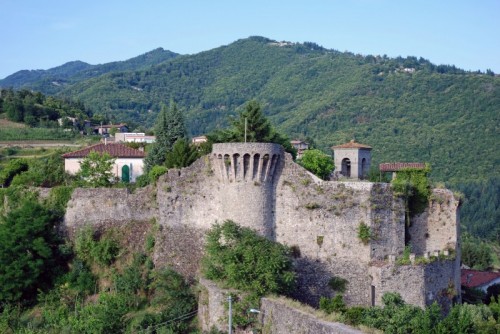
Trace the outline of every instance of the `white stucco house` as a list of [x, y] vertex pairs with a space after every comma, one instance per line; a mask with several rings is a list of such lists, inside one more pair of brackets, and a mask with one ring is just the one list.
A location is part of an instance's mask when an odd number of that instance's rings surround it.
[[89, 153], [93, 151], [101, 153], [107, 153], [116, 159], [112, 172], [116, 177], [125, 182], [135, 182], [137, 177], [143, 174], [145, 153], [143, 151], [131, 148], [122, 144], [116, 143], [101, 143], [76, 151], [67, 153], [62, 155], [65, 162], [65, 171], [70, 174], [76, 174], [80, 169], [80, 163]]

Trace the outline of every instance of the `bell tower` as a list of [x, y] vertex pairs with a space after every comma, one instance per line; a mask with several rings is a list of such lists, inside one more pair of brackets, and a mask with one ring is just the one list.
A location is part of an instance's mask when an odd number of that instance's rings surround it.
[[367, 177], [371, 164], [371, 153], [372, 147], [358, 143], [352, 140], [350, 142], [332, 147], [334, 154], [335, 174], [337, 174], [343, 178], [356, 179], [361, 180]]

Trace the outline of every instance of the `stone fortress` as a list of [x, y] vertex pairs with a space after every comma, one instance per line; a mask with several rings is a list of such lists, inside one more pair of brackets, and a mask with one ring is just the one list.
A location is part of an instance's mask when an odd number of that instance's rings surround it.
[[[339, 181], [322, 181], [294, 162], [290, 154], [284, 152], [280, 145], [268, 143], [224, 143], [213, 145], [212, 153], [199, 159], [192, 166], [179, 170], [171, 169], [158, 180], [157, 184], [130, 193], [125, 189], [76, 189], [68, 205], [65, 220], [65, 227], [70, 236], [84, 225], [91, 224], [97, 229], [119, 228], [128, 233], [130, 247], [141, 248], [148, 233], [154, 230], [156, 240], [153, 257], [156, 266], [169, 265], [189, 278], [196, 278], [203, 250], [204, 234], [214, 223], [230, 219], [239, 224], [253, 229], [270, 239], [292, 247], [298, 272], [298, 286], [294, 298], [316, 306], [321, 296], [332, 296], [336, 293], [327, 285], [332, 276], [348, 280], [343, 300], [349, 305], [381, 305], [384, 292], [398, 292], [407, 303], [423, 307], [437, 301], [445, 306], [460, 300], [460, 262], [458, 201], [448, 189], [434, 189], [427, 210], [413, 218], [410, 226], [406, 227], [404, 201], [395, 195], [389, 184], [355, 180]], [[400, 262], [405, 246], [405, 230], [410, 237], [411, 253], [405, 264]], [[349, 168], [359, 176], [363, 175], [357, 159], [351, 157]], [[370, 238], [362, 240], [359, 235], [360, 225], [368, 227]], [[366, 154], [367, 147], [361, 147], [360, 162], [370, 163]]]

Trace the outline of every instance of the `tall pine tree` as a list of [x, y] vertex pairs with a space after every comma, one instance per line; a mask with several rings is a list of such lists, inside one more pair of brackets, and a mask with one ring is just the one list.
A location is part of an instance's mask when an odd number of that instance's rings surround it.
[[145, 160], [145, 170], [147, 174], [154, 165], [163, 165], [165, 162], [167, 153], [171, 151], [175, 142], [179, 139], [186, 137], [186, 129], [182, 112], [177, 107], [176, 103], [171, 100], [169, 109], [164, 105], [163, 105], [156, 121], [155, 130], [156, 141], [152, 145]]
[[259, 103], [255, 99], [248, 102], [243, 111], [239, 112], [238, 118], [232, 119], [231, 122], [232, 127], [230, 129], [215, 131], [209, 135], [209, 140], [216, 143], [219, 142], [245, 142], [245, 131], [246, 133], [246, 142], [252, 142], [275, 143], [281, 144], [287, 152], [291, 153], [294, 158], [296, 155], [296, 151], [292, 146], [288, 138], [276, 131], [264, 114]]

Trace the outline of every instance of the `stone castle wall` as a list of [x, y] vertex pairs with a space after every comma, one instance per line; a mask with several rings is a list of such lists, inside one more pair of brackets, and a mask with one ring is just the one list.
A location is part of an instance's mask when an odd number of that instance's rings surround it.
[[[153, 260], [157, 266], [170, 265], [187, 277], [196, 277], [203, 248], [204, 233], [215, 223], [230, 219], [243, 226], [252, 228], [271, 239], [293, 247], [298, 271], [298, 285], [295, 298], [316, 306], [321, 296], [332, 296], [336, 293], [327, 285], [332, 276], [344, 277], [348, 282], [344, 297], [349, 305], [363, 305], [380, 304], [381, 292], [393, 289], [415, 305], [424, 305], [428, 295], [436, 295], [428, 278], [432, 277], [441, 291], [443, 285], [459, 280], [458, 260], [452, 263], [453, 271], [444, 266], [440, 269], [420, 271], [421, 264], [413, 269], [403, 268], [395, 280], [388, 274], [394, 271], [394, 259], [401, 255], [405, 246], [404, 206], [402, 200], [393, 194], [390, 185], [365, 182], [327, 182], [319, 180], [294, 162], [289, 154], [285, 154], [278, 144], [237, 143], [233, 144], [215, 144], [212, 154], [199, 159], [190, 167], [179, 170], [173, 169], [161, 177], [156, 184], [131, 194], [124, 189], [76, 189], [68, 206], [65, 221], [66, 229], [71, 232], [86, 224], [101, 226], [126, 224], [130, 221], [147, 222], [154, 220], [158, 226]], [[449, 190], [438, 190], [428, 210], [413, 221], [410, 230], [413, 251], [418, 255], [450, 248], [459, 257], [457, 204]], [[413, 295], [404, 295], [407, 286], [404, 282], [411, 279], [423, 290]], [[359, 228], [362, 223], [370, 229], [371, 239], [363, 241], [359, 236]], [[459, 281], [454, 287], [460, 294]]]
[[[362, 332], [346, 325], [339, 323], [325, 321], [317, 318], [314, 314], [310, 313], [305, 310], [299, 310], [287, 304], [286, 301], [278, 299], [262, 298], [259, 310], [261, 314], [249, 314], [260, 324], [254, 327], [260, 327], [262, 333], [286, 334], [293, 333], [307, 333], [316, 334], [320, 333], [329, 334], [357, 334]], [[235, 291], [222, 289], [214, 283], [204, 279], [200, 279], [200, 284], [201, 290], [199, 298], [198, 317], [201, 329], [205, 332], [207, 332], [214, 328], [224, 332], [228, 330], [228, 303], [227, 298], [230, 293], [235, 293]], [[235, 333], [247, 333], [250, 331], [239, 331], [237, 329]]]

